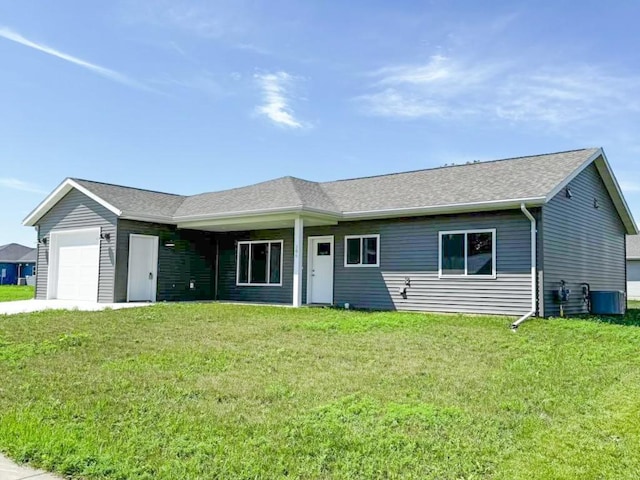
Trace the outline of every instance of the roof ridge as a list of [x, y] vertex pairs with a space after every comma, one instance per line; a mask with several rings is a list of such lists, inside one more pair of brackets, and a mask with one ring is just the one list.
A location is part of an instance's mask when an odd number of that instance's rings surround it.
[[475, 165], [482, 165], [509, 161], [520, 160], [528, 158], [544, 157], [549, 156], [591, 150], [597, 150], [601, 147], [590, 147], [588, 148], [583, 148], [533, 155], [528, 155], [490, 160], [482, 161], [478, 160], [462, 164], [445, 165], [441, 166], [397, 172], [382, 174], [333, 180], [320, 183], [322, 185], [350, 181], [384, 177], [388, 177], [415, 173], [453, 168], [464, 167]]
[[185, 195], [177, 194], [155, 190], [141, 188], [111, 183], [92, 180], [85, 179], [74, 177], [69, 177], [70, 180], [77, 181], [86, 182], [103, 185], [134, 190], [142, 191], [152, 193], [167, 195], [177, 197], [187, 197], [191, 195]]

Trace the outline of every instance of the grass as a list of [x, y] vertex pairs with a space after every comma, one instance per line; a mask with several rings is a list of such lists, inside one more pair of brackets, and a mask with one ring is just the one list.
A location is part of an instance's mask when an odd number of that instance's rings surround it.
[[640, 309], [640, 300], [629, 300], [628, 303], [628, 308], [633, 309]]
[[2, 285], [0, 285], [0, 302], [21, 300], [25, 300], [34, 298], [34, 287], [30, 286]]
[[0, 450], [16, 460], [81, 479], [276, 479], [281, 478], [338, 479], [637, 479], [640, 475], [640, 330], [632, 321], [620, 326], [595, 319], [530, 320], [513, 335], [508, 318], [341, 311], [329, 309], [292, 309], [210, 304], [177, 304], [108, 312], [51, 312], [0, 318]]

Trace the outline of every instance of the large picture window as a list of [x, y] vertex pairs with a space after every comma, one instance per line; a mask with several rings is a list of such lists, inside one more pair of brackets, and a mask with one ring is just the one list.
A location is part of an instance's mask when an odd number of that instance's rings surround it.
[[491, 229], [483, 230], [440, 232], [439, 237], [439, 271], [440, 277], [456, 276], [496, 278], [496, 229]]
[[345, 236], [345, 267], [354, 267], [358, 266], [371, 267], [375, 267], [379, 266], [380, 247], [380, 240], [379, 235]]
[[237, 258], [237, 285], [242, 286], [282, 286], [282, 262], [283, 240], [275, 240], [273, 241], [242, 241], [238, 242]]

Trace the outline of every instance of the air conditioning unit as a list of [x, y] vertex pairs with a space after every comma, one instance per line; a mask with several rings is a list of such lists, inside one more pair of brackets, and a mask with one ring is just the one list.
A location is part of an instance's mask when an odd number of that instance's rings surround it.
[[626, 296], [624, 291], [591, 291], [590, 294], [591, 313], [599, 315], [623, 315], [626, 311]]

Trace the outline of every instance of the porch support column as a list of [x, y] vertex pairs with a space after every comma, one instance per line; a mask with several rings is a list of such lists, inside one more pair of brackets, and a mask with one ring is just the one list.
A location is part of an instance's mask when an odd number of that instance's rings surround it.
[[303, 244], [303, 233], [304, 223], [302, 217], [297, 217], [294, 222], [294, 251], [293, 274], [293, 307], [300, 307], [302, 304], [302, 266]]

